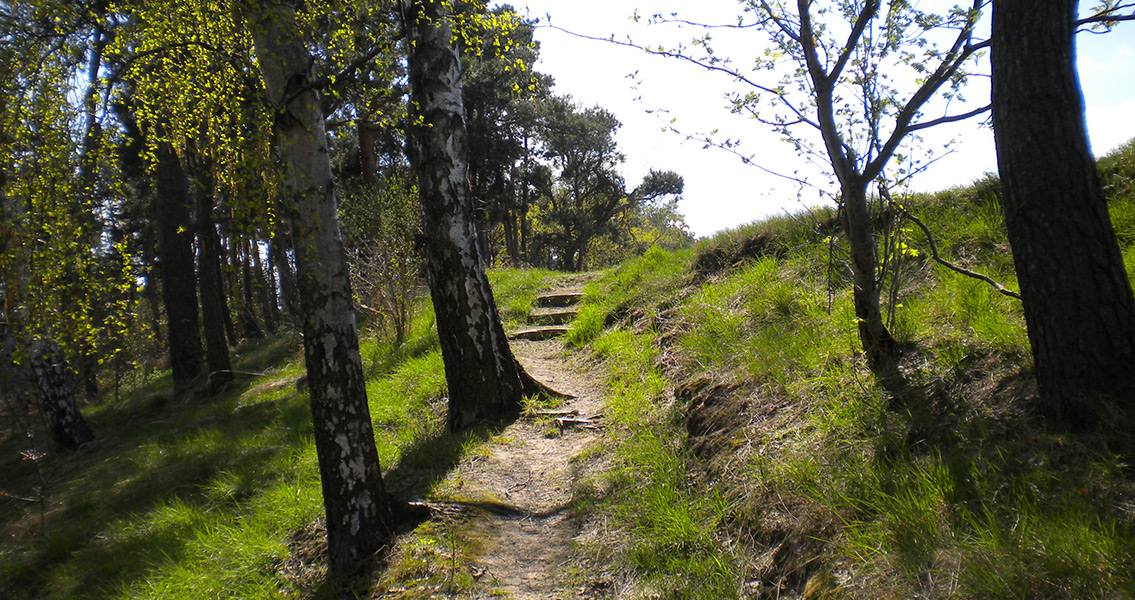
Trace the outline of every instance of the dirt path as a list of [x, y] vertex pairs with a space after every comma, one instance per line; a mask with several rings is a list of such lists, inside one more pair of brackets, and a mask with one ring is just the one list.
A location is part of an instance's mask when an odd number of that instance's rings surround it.
[[[499, 514], [478, 520], [472, 526], [484, 535], [485, 544], [474, 563], [483, 570], [478, 598], [507, 591], [507, 598], [522, 599], [572, 598], [574, 594], [564, 576], [578, 524], [568, 513], [576, 473], [572, 462], [596, 437], [595, 431], [574, 426], [561, 427], [551, 417], [537, 418], [525, 417], [505, 429], [486, 457], [464, 465], [455, 474], [463, 494], [471, 499], [498, 502], [518, 510], [512, 514]], [[601, 407], [601, 400], [595, 377], [579, 370], [567, 356], [561, 340], [515, 341], [514, 352], [530, 374], [554, 389], [576, 396], [557, 407], [555, 411], [573, 411], [583, 419], [598, 417]]]
[[514, 353], [531, 375], [552, 389], [574, 396], [544, 411], [557, 414], [525, 415], [495, 436], [493, 440], [461, 462], [435, 491], [435, 498], [457, 505], [469, 538], [476, 541], [469, 567], [475, 578], [472, 588], [458, 597], [481, 599], [492, 598], [562, 600], [591, 597], [577, 590], [580, 578], [571, 576], [573, 542], [580, 530], [579, 521], [570, 514], [570, 505], [579, 468], [574, 461], [601, 433], [586, 422], [601, 426], [602, 394], [601, 375], [570, 352], [559, 337], [538, 341], [518, 339], [511, 342]]

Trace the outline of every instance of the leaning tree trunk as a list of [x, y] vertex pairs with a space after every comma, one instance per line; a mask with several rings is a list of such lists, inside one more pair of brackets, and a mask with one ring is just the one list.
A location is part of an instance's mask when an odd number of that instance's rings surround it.
[[79, 411], [74, 386], [74, 374], [67, 362], [60, 347], [54, 341], [40, 340], [33, 349], [30, 363], [41, 395], [43, 412], [48, 422], [50, 436], [55, 446], [62, 450], [76, 450], [83, 444], [94, 440], [94, 435]]
[[172, 147], [167, 143], [161, 143], [157, 149], [156, 194], [154, 209], [158, 254], [160, 258], [159, 271], [162, 281], [162, 296], [168, 324], [168, 338], [174, 387], [182, 389], [191, 384], [202, 372], [204, 360], [198, 313], [198, 298], [194, 273], [193, 236], [190, 218], [188, 183], [184, 170]]
[[410, 157], [418, 174], [428, 281], [436, 317], [449, 392], [448, 428], [452, 431], [464, 429], [476, 423], [497, 421], [519, 415], [522, 397], [544, 391], [520, 366], [508, 345], [478, 247], [468, 176], [468, 149], [462, 100], [460, 61], [451, 41], [452, 33], [439, 2], [404, 0], [404, 16], [411, 40], [409, 64], [412, 100], [421, 116], [410, 129]]
[[341, 238], [321, 100], [311, 83], [313, 59], [298, 32], [294, 5], [288, 2], [258, 3], [249, 13], [257, 56], [270, 100], [277, 110], [276, 125], [279, 153], [284, 166], [287, 199], [283, 204], [293, 228], [303, 326], [305, 358], [326, 516], [330, 569], [333, 574], [346, 574], [379, 549], [393, 534], [392, 504], [384, 488], [367, 401], [348, 271]]
[[1044, 414], [1085, 426], [1098, 420], [1094, 399], [1108, 395], [1130, 406], [1135, 360], [1135, 304], [1087, 138], [1083, 102], [1074, 61], [1075, 0], [996, 0], [992, 17], [992, 112], [1002, 188], [1001, 200], [1020, 287]]

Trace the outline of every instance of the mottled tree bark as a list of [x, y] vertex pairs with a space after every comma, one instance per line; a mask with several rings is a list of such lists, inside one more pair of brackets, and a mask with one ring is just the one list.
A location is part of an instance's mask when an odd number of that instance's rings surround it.
[[169, 143], [163, 143], [158, 146], [156, 176], [156, 195], [154, 207], [155, 225], [162, 283], [162, 296], [167, 318], [169, 347], [173, 380], [176, 388], [186, 388], [202, 374], [204, 360], [200, 330], [194, 256], [192, 247], [193, 233], [190, 217], [188, 181], [180, 161]]
[[288, 2], [261, 3], [249, 13], [258, 59], [271, 103], [277, 108], [276, 125], [279, 153], [284, 165], [287, 199], [282, 203], [293, 229], [303, 324], [305, 357], [327, 525], [330, 570], [334, 574], [346, 574], [374, 553], [392, 536], [392, 504], [385, 492], [370, 419], [348, 272], [341, 238], [321, 100], [311, 85], [313, 58], [298, 33], [294, 5]]
[[55, 446], [62, 450], [76, 450], [80, 445], [94, 440], [94, 434], [80, 413], [76, 402], [74, 384], [74, 375], [58, 345], [54, 341], [40, 340], [32, 350], [31, 365], [41, 396], [43, 412], [48, 422], [50, 436]]
[[1077, 0], [1024, 1], [996, 0], [992, 20], [992, 104], [999, 169], [1002, 182], [1001, 200], [1016, 268], [1044, 414], [1085, 426], [1096, 422], [1097, 397], [1110, 396], [1128, 405], [1135, 386], [1135, 305], [1088, 142], [1082, 97], [1075, 68], [1074, 36]]
[[404, 16], [411, 43], [409, 64], [412, 98], [420, 117], [409, 133], [411, 160], [418, 173], [428, 281], [436, 316], [449, 393], [448, 429], [455, 432], [477, 423], [498, 421], [519, 415], [522, 397], [546, 391], [525, 372], [511, 352], [484, 269], [483, 257], [479, 254], [468, 175], [468, 149], [462, 101], [460, 62], [451, 41], [452, 33], [439, 2], [404, 0]]

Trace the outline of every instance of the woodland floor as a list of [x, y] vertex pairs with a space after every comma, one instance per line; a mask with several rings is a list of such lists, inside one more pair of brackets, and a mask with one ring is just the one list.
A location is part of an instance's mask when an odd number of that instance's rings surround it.
[[[574, 491], [589, 462], [578, 460], [600, 437], [603, 403], [603, 376], [598, 367], [568, 349], [560, 338], [539, 341], [512, 340], [513, 351], [529, 374], [552, 389], [571, 396], [536, 414], [527, 413], [497, 433], [487, 445], [468, 454], [435, 490], [434, 521], [451, 519], [471, 548], [462, 559], [474, 582], [468, 588], [437, 593], [434, 597], [534, 599], [582, 599], [606, 597], [611, 585], [606, 577], [593, 573], [582, 573], [575, 552], [586, 527], [570, 509]], [[379, 597], [399, 597], [398, 592]]]

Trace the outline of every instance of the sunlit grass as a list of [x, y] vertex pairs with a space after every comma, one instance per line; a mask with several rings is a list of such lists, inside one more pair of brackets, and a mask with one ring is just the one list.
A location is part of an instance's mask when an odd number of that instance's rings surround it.
[[[233, 350], [235, 369], [254, 374], [217, 397], [174, 396], [166, 374], [122, 390], [121, 399], [85, 408], [98, 439], [75, 455], [52, 456], [42, 465], [48, 481], [46, 515], [41, 528], [36, 507], [0, 497], [4, 541], [0, 545], [0, 596], [11, 600], [133, 598], [295, 598], [309, 595], [320, 586], [325, 567], [317, 562], [296, 573], [288, 565], [294, 550], [290, 541], [296, 532], [313, 527], [323, 513], [307, 392], [296, 383], [304, 371], [299, 337], [291, 333], [243, 345]], [[409, 335], [400, 346], [381, 338], [363, 339], [360, 350], [369, 376], [367, 390], [380, 458], [392, 491], [422, 497], [465, 452], [476, 451], [490, 436], [484, 432], [452, 437], [444, 433], [445, 379], [432, 312], [425, 298], [419, 303]], [[493, 278], [505, 282], [497, 297], [518, 307], [533, 300], [543, 274], [517, 272], [515, 282], [506, 273]], [[31, 487], [35, 473], [13, 448], [3, 448], [4, 492], [17, 493]]]
[[[769, 598], [783, 590], [818, 598], [1122, 598], [1135, 596], [1135, 521], [1126, 499], [1133, 490], [1125, 459], [1108, 446], [1114, 435], [1106, 426], [1097, 438], [1054, 430], [1028, 410], [1031, 360], [1020, 302], [931, 262], [921, 231], [903, 230], [904, 241], [919, 252], [905, 256], [897, 295], [882, 302], [904, 351], [904, 388], [880, 388], [862, 359], [838, 235], [823, 218], [777, 219], [724, 233], [698, 247], [697, 253], [756, 246], [765, 249], [712, 273], [674, 273], [700, 261], [656, 254], [611, 271], [592, 284], [573, 342], [590, 345], [609, 367], [610, 412], [623, 427], [614, 437], [610, 497], [579, 501], [620, 515], [630, 547], [615, 556], [624, 569], [667, 597], [730, 597], [740, 595], [744, 578], [751, 577]], [[943, 258], [987, 275], [1015, 290], [1013, 267], [996, 198], [999, 182], [987, 177], [972, 186], [903, 201], [932, 228]], [[707, 457], [704, 466], [689, 454], [682, 425], [686, 407], [667, 405], [665, 390], [644, 373], [658, 372], [663, 363], [682, 378], [732, 382], [735, 395], [749, 394], [756, 413], [735, 457]], [[1113, 197], [1110, 207], [1131, 273], [1135, 199], [1129, 195]], [[768, 546], [737, 541], [763, 539], [785, 554], [782, 562], [746, 573], [738, 564], [761, 564]], [[1113, 191], [1128, 182], [1119, 168], [1109, 175]], [[827, 240], [835, 232], [837, 252], [830, 254]]]

